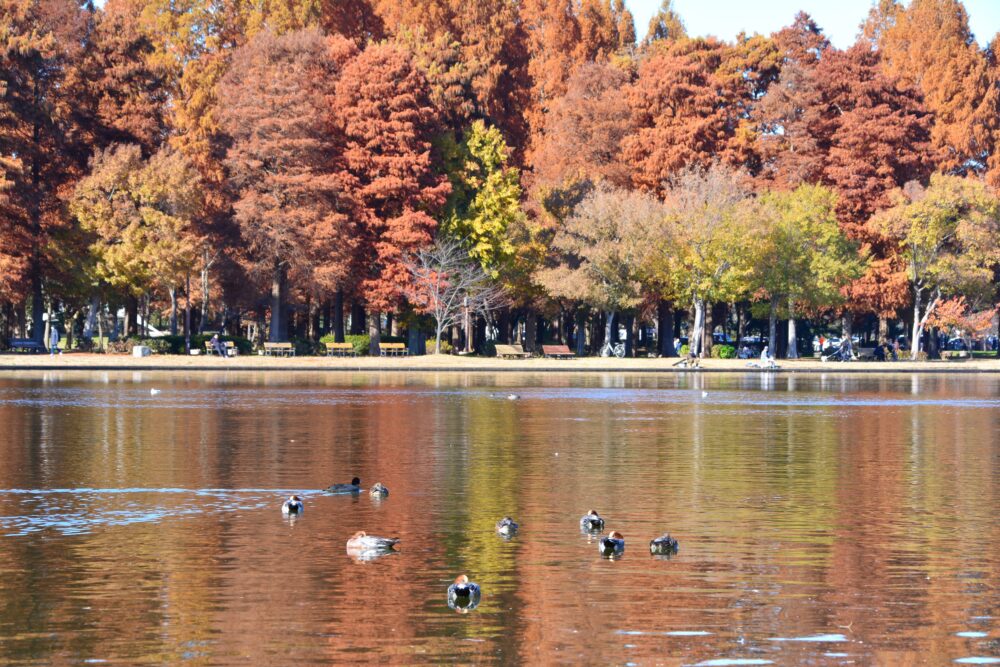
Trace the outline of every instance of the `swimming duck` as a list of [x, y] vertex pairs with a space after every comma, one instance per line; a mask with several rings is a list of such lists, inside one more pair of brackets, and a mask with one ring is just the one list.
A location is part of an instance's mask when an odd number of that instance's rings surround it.
[[580, 519], [580, 525], [582, 530], [590, 532], [603, 530], [605, 523], [603, 519], [598, 514], [596, 510], [592, 509]]
[[368, 551], [369, 550], [391, 550], [400, 541], [399, 538], [387, 538], [367, 535], [364, 531], [357, 531], [347, 542], [347, 546], [348, 550]]
[[360, 480], [358, 477], [354, 477], [349, 484], [333, 484], [326, 489], [326, 493], [341, 494], [349, 494], [347, 493], [355, 494], [361, 492]]
[[471, 582], [467, 576], [463, 574], [457, 577], [454, 582], [448, 587], [448, 602], [449, 606], [458, 611], [468, 611], [475, 608], [479, 603], [481, 596], [481, 589], [477, 583]]
[[370, 495], [374, 497], [386, 497], [390, 494], [388, 490], [381, 482], [377, 482], [370, 490]]
[[286, 515], [296, 515], [303, 512], [304, 506], [300, 497], [296, 495], [292, 495], [282, 504], [282, 513]]
[[520, 396], [516, 394], [512, 393], [509, 393], [506, 398], [509, 400], [519, 400]]
[[599, 548], [602, 555], [608, 556], [620, 554], [624, 551], [625, 545], [624, 538], [622, 534], [616, 531], [611, 531], [608, 536], [601, 538], [598, 542]]
[[161, 394], [161, 390], [155, 388], [151, 388], [150, 391], [150, 395], [154, 395], [153, 396]]
[[651, 554], [675, 554], [678, 550], [678, 541], [670, 536], [669, 534], [665, 534], [650, 541], [650, 550]]
[[511, 517], [506, 516], [496, 523], [496, 530], [501, 536], [510, 537], [514, 535], [517, 531], [519, 526]]

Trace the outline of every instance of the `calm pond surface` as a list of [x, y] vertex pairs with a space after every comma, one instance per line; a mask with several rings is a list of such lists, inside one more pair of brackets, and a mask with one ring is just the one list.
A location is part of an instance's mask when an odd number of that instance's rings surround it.
[[[546, 664], [1000, 664], [1000, 376], [729, 375], [276, 373], [20, 373], [0, 374], [0, 664], [182, 664], [199, 665], [492, 662]], [[626, 550], [619, 560], [601, 559], [595, 539], [579, 532], [578, 518], [592, 507], [626, 537]], [[344, 542], [356, 530], [402, 538], [398, 554], [358, 563], [347, 555]], [[447, 606], [446, 586], [464, 572], [484, 588], [481, 605], [460, 615]], [[323, 494], [322, 488], [358, 475], [366, 487], [380, 480], [392, 491], [387, 499]], [[669, 559], [650, 556], [647, 541], [667, 531], [680, 540], [680, 552]], [[280, 504], [292, 491], [304, 496], [305, 514], [292, 522], [281, 517]], [[521, 523], [519, 535], [507, 542], [494, 533], [494, 522], [508, 513]]]

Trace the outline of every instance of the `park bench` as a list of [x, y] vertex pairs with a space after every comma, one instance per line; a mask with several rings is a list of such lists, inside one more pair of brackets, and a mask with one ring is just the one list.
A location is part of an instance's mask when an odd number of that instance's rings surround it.
[[531, 354], [524, 351], [522, 346], [518, 344], [511, 345], [501, 344], [495, 344], [496, 356], [500, 358], [527, 358], [531, 356]]
[[875, 358], [875, 347], [858, 347], [857, 350], [857, 358], [860, 360], [864, 360], [873, 361]]
[[542, 351], [544, 356], [549, 358], [564, 359], [575, 357], [575, 354], [565, 345], [542, 345]]
[[327, 352], [327, 356], [356, 356], [357, 354], [353, 344], [349, 342], [333, 342], [329, 343], [326, 343]]
[[[227, 357], [234, 357], [238, 355], [238, 349], [233, 341], [222, 341]], [[211, 341], [207, 340], [204, 344], [206, 350], [206, 354], [210, 356], [218, 353], [213, 347]]]
[[295, 356], [295, 350], [293, 344], [290, 342], [265, 342], [263, 344], [265, 356]]
[[32, 339], [20, 338], [13, 338], [9, 339], [9, 348], [14, 351], [36, 353], [42, 353], [46, 352], [46, 348], [40, 343]]
[[408, 349], [404, 343], [397, 343], [383, 342], [379, 344], [380, 356], [408, 356]]

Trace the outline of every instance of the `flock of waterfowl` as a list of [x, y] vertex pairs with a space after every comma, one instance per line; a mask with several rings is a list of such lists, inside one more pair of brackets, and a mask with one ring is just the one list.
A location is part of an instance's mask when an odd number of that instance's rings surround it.
[[[369, 535], [363, 531], [358, 531], [347, 540], [347, 553], [358, 560], [371, 560], [392, 551], [400, 539]], [[447, 597], [449, 606], [461, 612], [470, 611], [480, 604], [481, 592], [480, 586], [463, 574], [457, 577], [448, 588]], [[612, 531], [597, 540], [601, 556], [608, 558], [618, 558], [625, 550], [625, 541], [623, 535], [617, 531]], [[677, 540], [667, 533], [650, 541], [649, 545], [650, 553], [656, 555], [671, 555], [677, 553], [679, 545]], [[580, 520], [580, 530], [589, 534], [603, 532], [606, 521], [592, 508]], [[514, 538], [519, 528], [518, 522], [506, 515], [496, 523], [496, 533], [505, 539]], [[358, 494], [363, 490], [359, 478], [355, 476], [349, 484], [333, 484], [324, 491], [333, 494]], [[283, 504], [281, 510], [285, 516], [298, 516], [304, 511], [303, 500], [297, 495], [292, 495]], [[372, 497], [383, 498], [389, 496], [389, 490], [379, 481], [368, 491]]]

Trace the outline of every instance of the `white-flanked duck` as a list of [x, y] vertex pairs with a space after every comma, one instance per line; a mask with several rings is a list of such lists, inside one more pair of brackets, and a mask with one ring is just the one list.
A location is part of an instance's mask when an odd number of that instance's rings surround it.
[[462, 613], [473, 610], [479, 604], [481, 597], [481, 590], [478, 584], [469, 580], [468, 576], [463, 574], [457, 577], [448, 589], [448, 606]]
[[400, 541], [399, 538], [388, 538], [368, 535], [363, 531], [357, 531], [347, 542], [347, 549], [350, 551], [372, 551], [379, 550], [383, 551], [392, 550], [394, 546]]
[[383, 498], [389, 496], [389, 490], [381, 482], [377, 482], [370, 490], [370, 496], [375, 497]]
[[297, 515], [302, 513], [304, 509], [304, 506], [300, 497], [296, 495], [292, 495], [282, 504], [282, 513], [286, 515]]
[[354, 477], [349, 484], [333, 484], [326, 489], [326, 493], [337, 494], [356, 494], [361, 492], [360, 480], [358, 477]]
[[604, 519], [600, 517], [596, 510], [592, 509], [580, 519], [580, 525], [581, 529], [587, 532], [591, 532], [603, 530], [605, 524]]
[[625, 547], [625, 543], [623, 535], [617, 531], [611, 531], [609, 535], [600, 539], [598, 543], [601, 554], [605, 556], [613, 556], [622, 554]]
[[516, 533], [519, 527], [517, 523], [509, 516], [506, 516], [496, 523], [496, 530], [502, 537], [513, 537]]
[[678, 541], [667, 533], [650, 541], [650, 550], [651, 554], [660, 555], [671, 555], [677, 553], [679, 546]]

